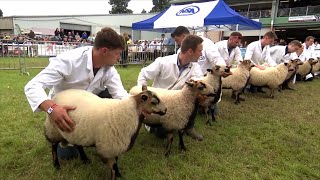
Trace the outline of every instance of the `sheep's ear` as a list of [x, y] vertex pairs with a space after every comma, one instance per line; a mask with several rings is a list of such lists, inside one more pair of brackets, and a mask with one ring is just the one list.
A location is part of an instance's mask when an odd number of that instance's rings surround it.
[[205, 84], [202, 82], [200, 82], [198, 86], [198, 89], [201, 90], [202, 90], [206, 88], [206, 84]]
[[218, 70], [222, 67], [216, 65], [215, 68], [217, 70]]
[[208, 72], [212, 73], [213, 72], [212, 69], [207, 69]]
[[144, 94], [143, 95], [142, 93], [141, 98], [143, 101], [147, 101], [148, 100], [148, 96]]
[[285, 62], [284, 65], [287, 66], [288, 66], [288, 63]]
[[146, 85], [142, 85], [142, 91], [147, 91], [147, 86]]
[[191, 79], [185, 82], [188, 86], [193, 87], [196, 81], [195, 81]]

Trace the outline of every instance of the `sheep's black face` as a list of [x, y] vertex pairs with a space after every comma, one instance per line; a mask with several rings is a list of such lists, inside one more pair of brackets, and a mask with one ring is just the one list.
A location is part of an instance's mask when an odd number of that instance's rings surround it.
[[195, 81], [191, 79], [185, 83], [187, 84], [187, 85], [192, 88], [192, 90], [196, 95], [197, 96], [202, 99], [209, 96], [210, 97], [212, 97], [216, 95], [216, 93], [214, 91], [213, 87], [200, 80], [201, 81]]
[[[167, 110], [167, 109], [164, 105], [160, 100], [156, 94], [150, 91], [146, 90], [144, 90], [140, 95], [141, 100], [140, 101], [141, 110], [143, 115], [146, 116], [153, 114], [157, 114], [162, 115], [166, 114]], [[143, 89], [146, 89], [146, 87], [143, 87]]]

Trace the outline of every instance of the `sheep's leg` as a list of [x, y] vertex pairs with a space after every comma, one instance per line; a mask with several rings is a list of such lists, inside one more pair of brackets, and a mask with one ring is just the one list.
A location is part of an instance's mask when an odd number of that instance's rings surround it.
[[240, 103], [240, 96], [239, 98], [240, 94], [241, 93], [236, 92], [238, 93], [235, 93], [235, 102], [233, 103], [238, 104]]
[[181, 130], [178, 131], [179, 137], [179, 146], [180, 150], [185, 151], [187, 150], [184, 144], [183, 137], [184, 132]]
[[270, 89], [270, 93], [269, 97], [272, 98], [274, 98], [274, 93], [275, 89]]
[[167, 142], [165, 156], [168, 157], [170, 153], [171, 147], [173, 140], [173, 132], [168, 132], [167, 135]]
[[82, 146], [77, 146], [79, 145], [76, 146], [79, 152], [81, 160], [82, 160], [84, 164], [89, 164], [91, 162], [90, 159], [89, 159], [84, 151]]
[[60, 169], [60, 165], [59, 160], [57, 156], [57, 150], [59, 142], [55, 143], [52, 143], [52, 152], [53, 164], [56, 169]]
[[207, 107], [205, 108], [206, 120], [206, 124], [212, 126], [212, 125], [209, 118], [209, 113], [210, 109]]
[[216, 121], [215, 114], [215, 109], [211, 107], [210, 108], [212, 121], [215, 122]]
[[121, 177], [121, 175], [120, 175], [116, 160], [115, 158], [102, 158], [103, 162], [107, 162], [108, 165], [111, 170], [111, 180], [115, 180], [117, 176], [118, 177]]

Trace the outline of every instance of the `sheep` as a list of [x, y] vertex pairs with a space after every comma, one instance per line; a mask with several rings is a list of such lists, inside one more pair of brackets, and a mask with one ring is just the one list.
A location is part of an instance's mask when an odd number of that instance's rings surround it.
[[274, 90], [278, 88], [280, 84], [282, 84], [284, 81], [289, 71], [294, 71], [294, 68], [288, 63], [282, 63], [274, 67], [268, 67], [264, 70], [261, 70], [255, 67], [251, 68], [250, 75], [249, 84], [259, 87], [267, 87], [270, 89], [270, 93], [269, 97], [274, 99]]
[[306, 76], [312, 72], [312, 66], [318, 62], [318, 60], [313, 60], [315, 59], [311, 58], [310, 59], [304, 62], [303, 65], [301, 65], [297, 71], [297, 80], [305, 80]]
[[79, 151], [80, 157], [83, 162], [86, 163], [90, 162], [83, 149], [83, 146], [95, 146], [97, 151], [103, 162], [107, 163], [111, 171], [111, 179], [115, 179], [117, 177], [121, 177], [117, 163], [118, 156], [132, 148], [145, 116], [155, 113], [163, 116], [166, 112], [166, 108], [155, 93], [150, 91], [144, 86], [142, 92], [134, 96], [130, 96], [121, 100], [117, 99], [113, 99], [101, 98], [91, 93], [84, 90], [80, 90], [72, 89], [63, 91], [54, 96], [53, 100], [57, 105], [62, 106], [69, 105], [76, 106], [76, 109], [68, 112], [68, 114], [75, 123], [75, 127], [73, 131], [69, 133], [64, 132], [57, 128], [50, 116], [48, 115], [45, 122], [45, 136], [52, 145], [53, 164], [57, 169], [61, 169], [57, 155], [58, 142], [67, 142], [75, 145]]
[[296, 75], [296, 73], [300, 65], [304, 64], [303, 63], [300, 59], [293, 59], [295, 60], [290, 60], [289, 62], [292, 66], [294, 69], [293, 71], [289, 71], [287, 77], [286, 77], [284, 82], [279, 86], [279, 90], [281, 93], [281, 90], [287, 89], [291, 90], [295, 90], [293, 88], [289, 86], [289, 84], [293, 84], [294, 78]]
[[254, 68], [254, 64], [250, 61], [252, 60], [244, 60], [235, 68], [233, 68], [231, 69], [232, 75], [229, 76], [225, 78], [222, 78], [222, 89], [232, 89], [232, 98], [236, 99], [235, 100], [234, 104], [239, 104], [240, 102], [240, 100], [245, 100], [242, 98], [240, 98], [240, 96], [247, 84], [249, 80], [250, 75], [250, 71], [253, 66]]
[[228, 76], [232, 74], [229, 67], [219, 66], [215, 66], [211, 69], [207, 69], [208, 72], [203, 79], [203, 81], [212, 86], [214, 90], [216, 93], [215, 97], [209, 97], [204, 99], [200, 101], [200, 105], [204, 110], [206, 117], [206, 124], [210, 125], [211, 126], [212, 125], [209, 118], [209, 112], [211, 115], [211, 119], [214, 123], [215, 119], [215, 108], [217, 101], [218, 103], [221, 98], [222, 92], [222, 83], [221, 76], [227, 77]]
[[[152, 91], [157, 93], [164, 104], [168, 109], [167, 113], [163, 116], [154, 115], [146, 116], [145, 124], [152, 127], [158, 126], [162, 126], [166, 130], [167, 140], [166, 147], [165, 156], [169, 156], [171, 150], [171, 146], [173, 141], [173, 132], [177, 129], [179, 136], [179, 149], [185, 151], [186, 149], [183, 140], [183, 135], [189, 122], [195, 118], [198, 106], [199, 99], [205, 98], [209, 96], [215, 96], [212, 86], [209, 85], [200, 80], [201, 81], [195, 81], [191, 79], [187, 81], [185, 86], [180, 90], [169, 90], [165, 89], [148, 87]], [[128, 92], [133, 95], [140, 92], [140, 86], [135, 86]]]
[[318, 56], [318, 60], [313, 66], [312, 70], [312, 74], [315, 78], [316, 76], [315, 77], [316, 73], [319, 73], [320, 69], [320, 59]]

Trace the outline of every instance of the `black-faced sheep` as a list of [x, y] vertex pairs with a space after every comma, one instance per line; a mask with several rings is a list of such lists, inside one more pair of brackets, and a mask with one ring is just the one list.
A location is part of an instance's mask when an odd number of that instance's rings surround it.
[[293, 59], [295, 60], [290, 60], [289, 62], [293, 69], [294, 69], [293, 71], [289, 71], [287, 77], [286, 77], [284, 82], [279, 86], [279, 91], [286, 89], [293, 90], [295, 89], [291, 86], [294, 84], [294, 79], [296, 75], [296, 73], [299, 68], [299, 66], [303, 64], [303, 62], [299, 59]]
[[312, 73], [312, 69], [313, 65], [314, 65], [319, 61], [312, 58], [310, 58], [310, 59], [304, 62], [303, 65], [299, 66], [298, 70], [297, 71], [297, 80], [306, 80], [306, 76], [311, 73]]
[[57, 128], [50, 116], [48, 114], [45, 124], [45, 135], [48, 141], [52, 143], [52, 147], [53, 163], [56, 168], [61, 168], [57, 156], [57, 151], [58, 143], [67, 141], [67, 142], [75, 145], [78, 149], [82, 161], [88, 162], [88, 159], [82, 148], [84, 146], [95, 146], [97, 152], [104, 162], [107, 163], [111, 171], [111, 180], [121, 176], [118, 167], [117, 162], [118, 156], [129, 150], [133, 145], [137, 136], [145, 116], [155, 113], [163, 116], [166, 112], [166, 108], [155, 93], [147, 90], [144, 85], [142, 92], [134, 96], [130, 96], [121, 100], [115, 99], [100, 98], [92, 93], [82, 90], [78, 90], [72, 89], [61, 92], [54, 96], [53, 100], [57, 105], [62, 106], [68, 105], [77, 107], [76, 109], [68, 112], [69, 117], [74, 121], [76, 125], [74, 129], [71, 133], [64, 132]]

